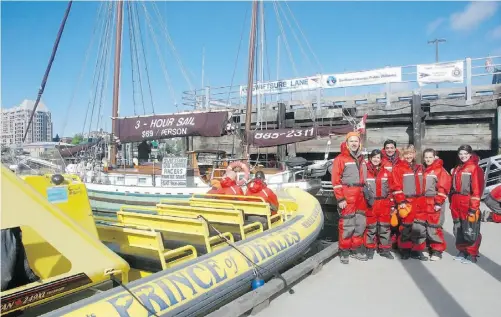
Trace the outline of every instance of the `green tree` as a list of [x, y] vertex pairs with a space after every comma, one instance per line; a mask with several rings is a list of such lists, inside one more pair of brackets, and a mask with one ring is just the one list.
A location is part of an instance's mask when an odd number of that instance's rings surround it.
[[59, 142], [60, 140], [60, 138], [58, 134], [55, 134], [57, 135], [53, 138], [53, 142]]
[[81, 134], [75, 134], [73, 138], [72, 139], [71, 145], [72, 144], [76, 145], [79, 144], [83, 141], [83, 135]]

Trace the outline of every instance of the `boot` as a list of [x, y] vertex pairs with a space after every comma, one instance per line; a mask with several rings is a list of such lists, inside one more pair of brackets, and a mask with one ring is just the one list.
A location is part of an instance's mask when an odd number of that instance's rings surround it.
[[409, 249], [402, 249], [400, 250], [401, 258], [402, 260], [406, 260], [410, 258], [411, 250]]
[[340, 253], [339, 258], [340, 256], [340, 262], [343, 264], [349, 264], [349, 257], [350, 251], [348, 250], [341, 250]]
[[393, 260], [394, 258], [395, 257], [391, 254], [390, 250], [381, 250], [379, 253], [380, 256], [388, 259]]
[[363, 251], [362, 247], [359, 247], [359, 248], [353, 251], [352, 253], [352, 257], [360, 261], [367, 261], [367, 256]]
[[367, 258], [368, 260], [372, 260], [374, 258], [375, 250], [376, 249], [367, 249]]
[[430, 260], [433, 261], [440, 261], [442, 258], [442, 254], [441, 252], [432, 250], [430, 254]]
[[461, 261], [461, 263], [466, 264], [472, 264], [477, 263], [477, 258], [476, 256], [468, 255]]
[[458, 261], [463, 261], [467, 256], [467, 254], [465, 252], [461, 251], [452, 259]]
[[429, 259], [428, 257], [423, 254], [423, 252], [417, 251], [412, 251], [411, 254], [411, 258], [420, 260], [421, 261], [428, 261]]

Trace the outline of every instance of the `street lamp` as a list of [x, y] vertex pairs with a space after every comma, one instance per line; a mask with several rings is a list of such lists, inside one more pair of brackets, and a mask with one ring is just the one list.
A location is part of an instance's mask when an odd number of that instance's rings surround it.
[[[436, 63], [440, 62], [439, 61], [439, 43], [446, 42], [446, 39], [440, 39], [436, 38], [436, 39], [428, 41], [428, 44], [435, 44], [436, 55], [435, 58]], [[440, 87], [438, 86], [440, 85], [436, 84], [436, 88]]]

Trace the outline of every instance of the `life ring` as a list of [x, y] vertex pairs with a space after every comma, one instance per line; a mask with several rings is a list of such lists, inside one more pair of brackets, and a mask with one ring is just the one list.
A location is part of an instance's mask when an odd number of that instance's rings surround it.
[[238, 184], [236, 185], [242, 186], [246, 184], [246, 182], [249, 180], [250, 174], [249, 166], [241, 161], [235, 161], [231, 163], [230, 163], [226, 170], [227, 172], [230, 171], [238, 172], [234, 170], [238, 168], [244, 173], [244, 175], [243, 179], [238, 179], [236, 183]]

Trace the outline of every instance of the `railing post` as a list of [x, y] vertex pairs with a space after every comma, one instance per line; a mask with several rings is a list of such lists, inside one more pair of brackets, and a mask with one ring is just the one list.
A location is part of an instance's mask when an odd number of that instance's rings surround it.
[[466, 58], [466, 72], [465, 70], [466, 76], [466, 100], [467, 102], [471, 102], [472, 98], [472, 69], [471, 58]]
[[206, 110], [209, 110], [210, 106], [210, 87], [206, 86], [208, 87], [205, 87], [205, 106]]
[[386, 83], [386, 106], [389, 107], [391, 103], [390, 101], [391, 95], [391, 83], [387, 82], [389, 83]]

